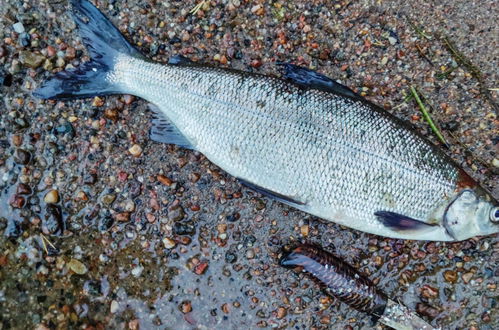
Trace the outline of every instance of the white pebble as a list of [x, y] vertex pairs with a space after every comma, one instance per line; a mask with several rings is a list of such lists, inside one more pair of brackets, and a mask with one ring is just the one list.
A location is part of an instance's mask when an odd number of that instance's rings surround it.
[[144, 269], [144, 267], [139, 265], [138, 266], [132, 269], [131, 274], [135, 277], [139, 277], [143, 271]]
[[115, 300], [114, 299], [111, 303], [110, 309], [110, 313], [114, 314], [115, 313], [119, 310], [119, 303]]
[[22, 23], [20, 22], [18, 22], [12, 25], [13, 28], [16, 33], [20, 34], [26, 31], [25, 30], [25, 29]]

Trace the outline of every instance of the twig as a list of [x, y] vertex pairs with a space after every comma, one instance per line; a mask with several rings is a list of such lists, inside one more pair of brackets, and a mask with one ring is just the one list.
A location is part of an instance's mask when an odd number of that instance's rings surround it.
[[206, 0], [204, 0], [202, 1], [196, 5], [193, 9], [190, 10], [190, 13], [194, 15], [197, 14], [198, 11], [203, 7], [206, 2]]
[[449, 145], [443, 136], [440, 131], [434, 123], [429, 114], [426, 108], [422, 102], [414, 86], [411, 86], [410, 89], [411, 93], [416, 101], [420, 109], [423, 114], [423, 116], [435, 134], [444, 145], [449, 149]]
[[394, 110], [399, 108], [404, 105], [410, 100], [414, 97], [413, 96], [412, 94], [407, 94], [406, 96], [404, 91], [402, 91], [404, 95], [404, 98], [401, 103], [396, 106], [395, 106], [391, 109], [395, 109]]
[[58, 250], [53, 243], [51, 243], [49, 239], [44, 236], [46, 235], [40, 234], [42, 241], [43, 247], [47, 255], [49, 255], [51, 254], [48, 249], [46, 244], [48, 244], [51, 249], [57, 252]]
[[424, 30], [421, 29], [417, 26], [409, 19], [408, 20], [410, 26], [411, 24], [411, 26], [419, 36], [428, 40], [432, 40], [432, 37], [425, 33]]
[[468, 70], [474, 78], [478, 81], [481, 93], [493, 108], [497, 115], [499, 112], [499, 106], [492, 97], [489, 90], [485, 86], [483, 75], [477, 67], [473, 65], [471, 61], [466, 58], [465, 55], [458, 51], [456, 47], [453, 43], [446, 35], [440, 37], [440, 39], [451, 54], [454, 59]]

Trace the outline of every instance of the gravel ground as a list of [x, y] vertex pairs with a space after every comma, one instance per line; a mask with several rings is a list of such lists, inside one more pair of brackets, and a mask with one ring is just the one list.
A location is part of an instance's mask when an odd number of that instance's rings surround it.
[[[282, 247], [299, 242], [318, 243], [369, 275], [389, 296], [400, 300], [437, 327], [468, 329], [499, 329], [498, 312], [499, 241], [497, 235], [450, 244], [386, 239], [325, 222], [265, 198], [245, 188], [198, 153], [152, 142], [148, 139], [149, 115], [146, 102], [127, 96], [67, 102], [42, 102], [30, 96], [30, 91], [45, 78], [64, 67], [77, 66], [86, 54], [63, 0], [1, 0], [0, 15], [0, 90], [0, 225], [0, 329], [93, 328], [226, 328], [288, 327], [301, 328], [371, 328], [371, 319], [328, 296], [309, 277], [279, 267], [276, 262]], [[174, 53], [211, 64], [277, 75], [276, 61], [288, 61], [313, 68], [340, 81], [412, 124], [432, 141], [438, 143], [412, 100], [406, 100], [410, 84], [418, 87], [451, 146], [449, 154], [498, 198], [498, 146], [497, 91], [487, 89], [498, 88], [498, 6], [495, 1], [410, 1], [208, 1], [194, 14], [195, 1], [98, 1], [98, 6], [148, 57], [164, 62]], [[453, 55], [443, 40], [447, 35], [461, 55]], [[474, 64], [473, 68], [458, 59], [464, 55]]]

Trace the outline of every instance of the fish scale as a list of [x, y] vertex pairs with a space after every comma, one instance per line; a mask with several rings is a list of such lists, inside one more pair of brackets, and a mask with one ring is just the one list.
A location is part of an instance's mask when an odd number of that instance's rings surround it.
[[153, 140], [200, 151], [210, 160], [251, 188], [296, 208], [325, 219], [370, 233], [399, 238], [451, 241], [499, 232], [499, 209], [497, 201], [447, 156], [400, 120], [362, 98], [346, 87], [314, 71], [290, 64], [281, 64], [286, 80], [257, 74], [196, 64], [177, 55], [166, 65], [152, 62], [134, 48], [101, 12], [87, 0], [70, 0], [73, 17], [92, 59], [73, 68], [58, 72], [32, 94], [37, 97], [47, 99], [68, 99], [125, 93], [139, 96], [156, 105], [151, 134]]
[[[315, 90], [304, 90], [274, 78], [243, 74], [228, 70], [195, 66], [167, 66], [124, 57], [118, 59], [112, 78], [121, 84], [126, 92], [140, 96], [159, 106], [167, 117], [179, 128], [198, 150], [229, 173], [277, 192], [307, 202], [303, 210], [327, 219], [338, 213], [344, 216], [333, 219], [335, 222], [375, 233], [380, 225], [373, 213], [380, 209], [379, 201], [388, 194], [393, 202], [382, 209], [401, 213], [419, 219], [426, 219], [432, 209], [443, 197], [452, 193], [458, 174], [455, 168], [434, 152], [433, 148], [410, 131], [396, 127], [387, 116], [371, 109], [365, 102], [341, 98], [337, 95]], [[414, 157], [415, 154], [431, 155], [431, 157]]]

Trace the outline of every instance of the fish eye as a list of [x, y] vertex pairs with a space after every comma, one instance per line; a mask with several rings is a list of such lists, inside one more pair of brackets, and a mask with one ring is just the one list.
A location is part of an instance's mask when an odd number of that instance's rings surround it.
[[495, 207], [491, 209], [490, 214], [490, 220], [495, 223], [498, 223], [499, 225], [499, 207]]

